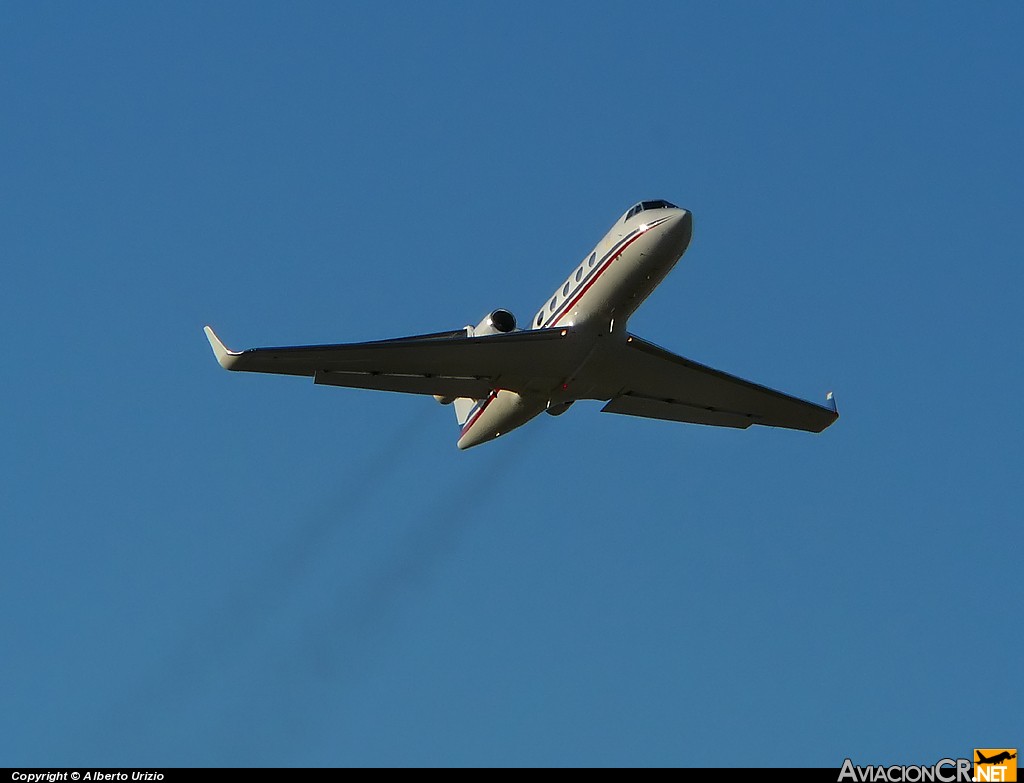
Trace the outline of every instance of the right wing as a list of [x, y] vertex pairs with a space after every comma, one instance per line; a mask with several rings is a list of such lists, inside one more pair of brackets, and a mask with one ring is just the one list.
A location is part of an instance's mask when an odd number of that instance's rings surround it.
[[618, 391], [601, 411], [644, 417], [725, 427], [746, 428], [755, 424], [817, 432], [821, 432], [839, 418], [835, 408], [824, 407], [728, 374], [677, 355], [630, 334], [627, 342], [616, 356], [612, 373]]
[[562, 381], [568, 367], [572, 367], [575, 345], [570, 328], [521, 331], [470, 338], [461, 330], [380, 341], [347, 344], [261, 348], [238, 352], [229, 350], [208, 325], [204, 331], [221, 366], [228, 370], [282, 374], [313, 377], [318, 384], [452, 397], [485, 398], [495, 387], [521, 392], [550, 387]]

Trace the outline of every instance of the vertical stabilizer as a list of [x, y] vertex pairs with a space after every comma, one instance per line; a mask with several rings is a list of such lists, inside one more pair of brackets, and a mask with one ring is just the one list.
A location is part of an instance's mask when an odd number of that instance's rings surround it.
[[475, 400], [468, 398], [456, 398], [453, 403], [458, 423], [460, 427], [466, 423], [473, 408], [476, 404]]

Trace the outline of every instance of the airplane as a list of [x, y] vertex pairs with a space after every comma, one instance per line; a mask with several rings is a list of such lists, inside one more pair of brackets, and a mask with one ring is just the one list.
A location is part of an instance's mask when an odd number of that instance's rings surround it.
[[544, 412], [557, 417], [578, 400], [604, 400], [603, 412], [689, 423], [745, 429], [754, 424], [820, 433], [839, 417], [831, 392], [825, 407], [749, 382], [667, 351], [627, 331], [627, 319], [664, 279], [689, 247], [693, 228], [692, 213], [663, 200], [641, 201], [627, 210], [541, 307], [524, 330], [508, 310], [495, 308], [474, 327], [374, 342], [229, 350], [208, 325], [204, 330], [219, 364], [229, 370], [313, 377], [314, 384], [430, 395], [441, 404], [453, 404], [460, 430], [457, 447], [464, 450], [503, 436]]
[[987, 759], [980, 751], [976, 751], [977, 757], [977, 763], [992, 764], [997, 765], [1005, 761], [1016, 758], [1016, 753], [1011, 753], [1005, 750]]

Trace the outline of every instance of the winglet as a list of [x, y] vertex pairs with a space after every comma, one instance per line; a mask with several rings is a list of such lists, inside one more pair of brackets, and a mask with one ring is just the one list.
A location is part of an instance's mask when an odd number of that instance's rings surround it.
[[826, 402], [832, 411], [838, 415], [837, 405], [832, 391], [829, 391], [826, 395]]
[[220, 365], [225, 369], [232, 370], [241, 352], [230, 351], [217, 336], [214, 332], [211, 327], [207, 325], [203, 328], [207, 338]]

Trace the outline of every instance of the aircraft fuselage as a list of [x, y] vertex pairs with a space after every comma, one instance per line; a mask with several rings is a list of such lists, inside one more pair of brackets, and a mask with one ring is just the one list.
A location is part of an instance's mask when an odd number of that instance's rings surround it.
[[546, 410], [561, 412], [567, 404], [579, 399], [608, 399], [620, 390], [603, 388], [601, 364], [609, 359], [608, 347], [627, 339], [625, 327], [629, 317], [667, 275], [686, 251], [692, 235], [692, 216], [690, 212], [662, 202], [642, 202], [653, 206], [636, 211], [636, 207], [620, 218], [538, 311], [529, 325], [530, 329], [572, 328], [578, 366], [555, 387], [531, 389], [523, 393], [495, 388], [487, 398], [476, 403], [462, 428], [457, 447], [464, 449], [489, 441], [522, 425]]

